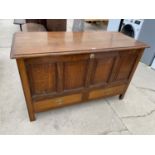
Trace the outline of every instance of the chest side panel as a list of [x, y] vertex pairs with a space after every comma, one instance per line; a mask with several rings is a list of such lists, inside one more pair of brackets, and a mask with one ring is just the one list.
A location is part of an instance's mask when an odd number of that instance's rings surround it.
[[128, 51], [127, 52], [122, 54], [121, 52], [120, 54], [118, 66], [118, 69], [115, 77], [115, 81], [128, 81], [130, 75], [132, 71], [138, 56], [138, 53], [135, 51], [132, 52]]

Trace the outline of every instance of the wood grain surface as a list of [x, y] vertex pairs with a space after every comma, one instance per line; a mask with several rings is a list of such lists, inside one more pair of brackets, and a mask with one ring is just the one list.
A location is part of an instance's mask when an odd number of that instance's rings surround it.
[[18, 58], [33, 57], [55, 55], [66, 55], [74, 53], [74, 54], [78, 53], [80, 54], [84, 53], [101, 52], [106, 52], [114, 50], [124, 50], [132, 48], [132, 49], [145, 48], [149, 46], [141, 42], [134, 40], [134, 39], [124, 35], [124, 34], [117, 32], [97, 32], [93, 31], [95, 32], [24, 32], [26, 33], [22, 32], [15, 33], [13, 40], [12, 48], [11, 53], [11, 58]]
[[14, 37], [11, 54], [11, 58], [16, 58], [26, 100], [29, 116], [31, 121], [35, 120], [35, 113], [47, 110], [54, 108], [72, 104], [110, 96], [119, 95], [120, 99], [123, 99], [127, 89], [145, 48], [149, 45], [139, 42], [120, 33], [108, 32], [85, 32], [81, 33], [63, 32], [39, 33], [17, 33]]

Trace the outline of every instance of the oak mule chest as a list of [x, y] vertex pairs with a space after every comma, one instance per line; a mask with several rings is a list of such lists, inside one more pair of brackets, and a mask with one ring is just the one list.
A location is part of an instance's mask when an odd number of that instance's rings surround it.
[[14, 35], [11, 52], [11, 57], [16, 59], [20, 75], [28, 111], [30, 120], [35, 120], [35, 113], [48, 110], [52, 108], [68, 105], [109, 96], [119, 95], [120, 99], [123, 98], [140, 59], [144, 50], [144, 49], [149, 46], [143, 43], [117, 32], [25, 32], [27, 33], [19, 32]]

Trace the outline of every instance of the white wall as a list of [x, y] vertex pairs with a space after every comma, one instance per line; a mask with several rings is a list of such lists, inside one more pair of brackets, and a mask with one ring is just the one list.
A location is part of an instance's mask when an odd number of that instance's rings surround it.
[[110, 19], [108, 23], [107, 31], [118, 31], [119, 29], [119, 27], [121, 19]]
[[155, 56], [155, 20], [153, 19], [145, 19], [141, 30], [138, 39], [139, 40], [146, 43], [151, 47], [146, 49], [145, 50], [141, 60], [142, 62], [148, 65], [152, 65], [151, 64]]

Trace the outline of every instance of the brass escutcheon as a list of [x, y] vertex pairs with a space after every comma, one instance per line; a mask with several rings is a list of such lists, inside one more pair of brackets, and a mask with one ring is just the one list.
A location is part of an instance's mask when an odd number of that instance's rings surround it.
[[90, 59], [92, 59], [96, 56], [94, 54], [90, 54]]

